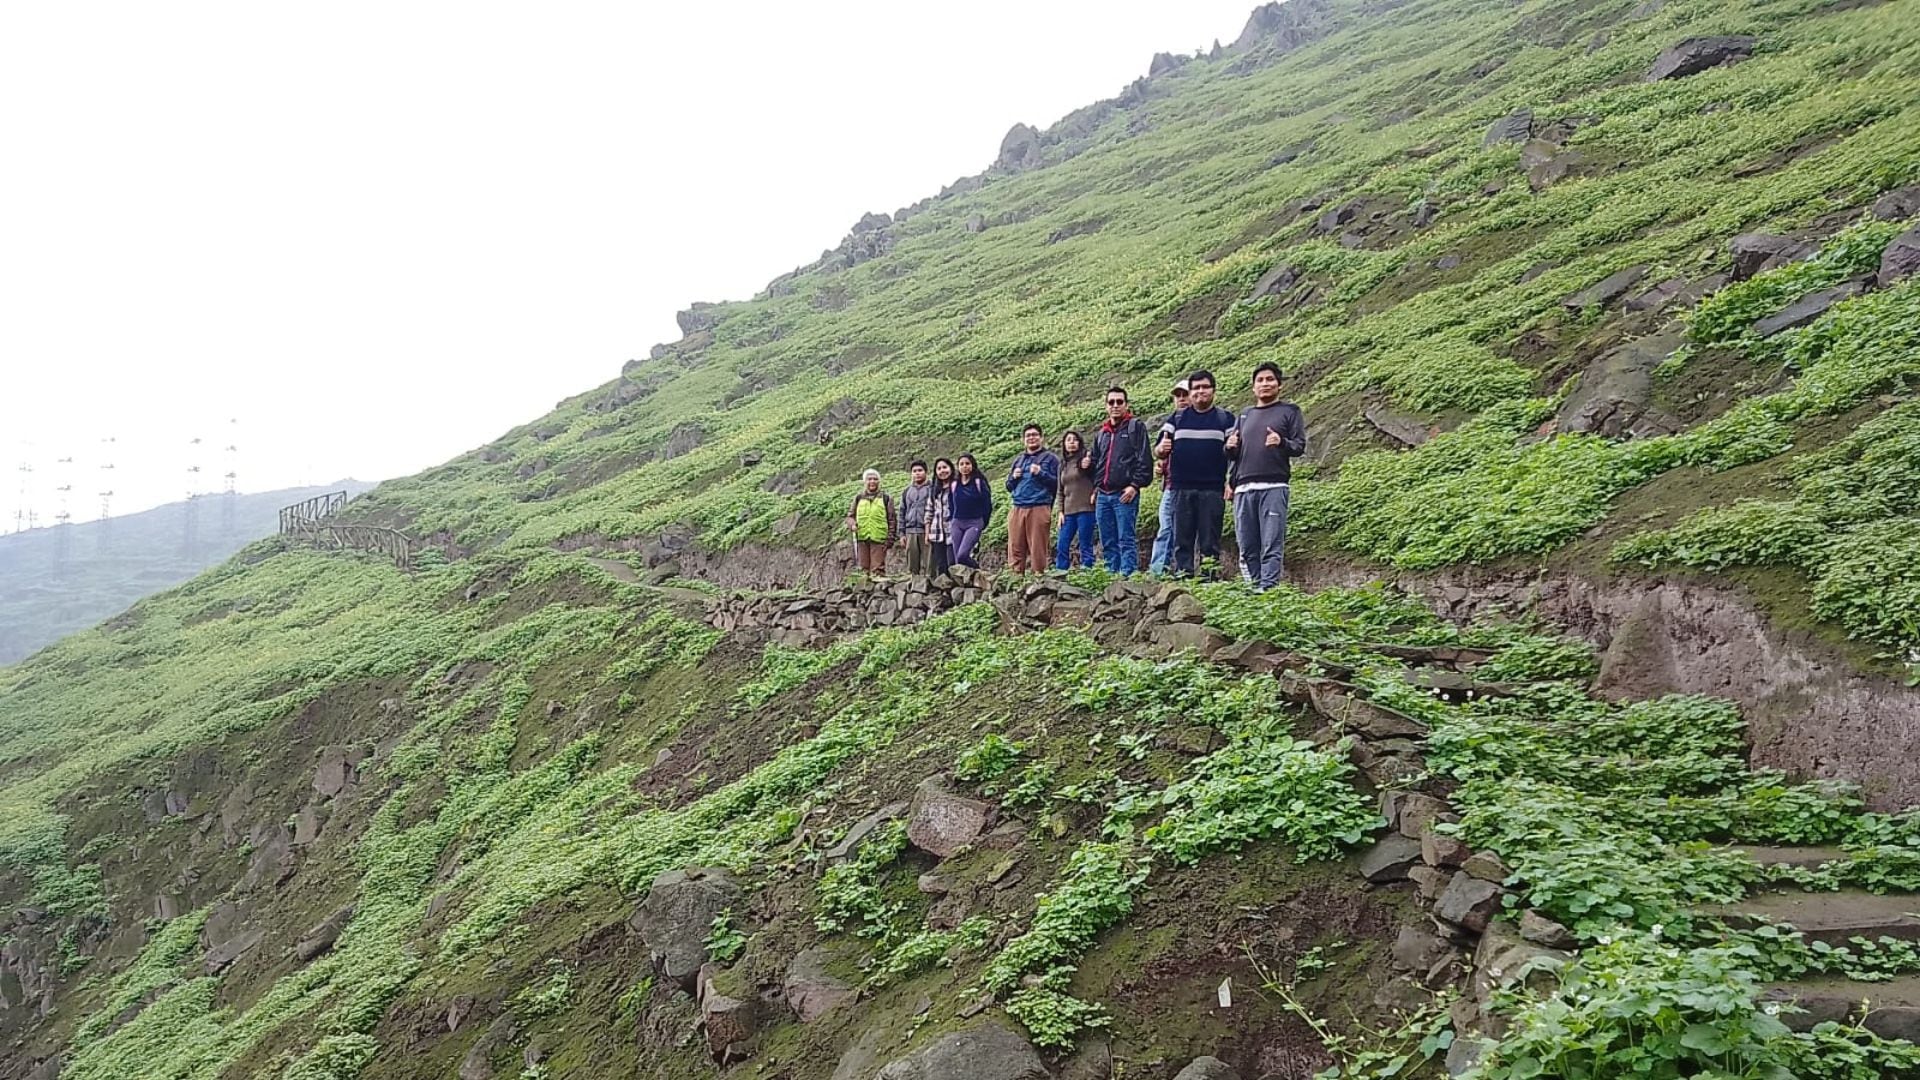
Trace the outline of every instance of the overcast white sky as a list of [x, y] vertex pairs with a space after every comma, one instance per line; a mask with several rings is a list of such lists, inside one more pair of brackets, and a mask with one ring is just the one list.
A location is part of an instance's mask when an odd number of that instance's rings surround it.
[[988, 164], [1012, 122], [1046, 124], [1143, 74], [1153, 51], [1188, 51], [1237, 36], [1253, 0], [979, 0], [973, 4], [338, 2], [322, 4], [93, 2], [0, 5], [0, 464], [0, 532], [14, 527], [23, 459], [35, 462], [33, 501], [44, 525], [60, 507], [55, 486], [68, 482], [76, 521], [99, 515], [98, 491], [112, 487], [116, 514], [220, 487], [232, 443], [241, 490], [409, 474], [458, 454], [617, 374], [621, 362], [677, 335], [673, 313], [695, 299], [742, 298], [836, 243], [863, 211], [896, 209]]

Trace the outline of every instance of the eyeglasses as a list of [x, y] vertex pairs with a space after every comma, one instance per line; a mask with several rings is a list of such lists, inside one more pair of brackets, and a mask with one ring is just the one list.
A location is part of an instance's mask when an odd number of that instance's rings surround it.
[[1108, 407], [1124, 407], [1128, 402], [1124, 399], [1109, 399], [1106, 403]]

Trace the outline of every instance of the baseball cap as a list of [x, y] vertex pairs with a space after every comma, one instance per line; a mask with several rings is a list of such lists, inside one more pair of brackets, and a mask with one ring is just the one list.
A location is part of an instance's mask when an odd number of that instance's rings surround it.
[[1184, 377], [1175, 383], [1173, 387], [1173, 391], [1185, 393], [1190, 391], [1189, 380]]

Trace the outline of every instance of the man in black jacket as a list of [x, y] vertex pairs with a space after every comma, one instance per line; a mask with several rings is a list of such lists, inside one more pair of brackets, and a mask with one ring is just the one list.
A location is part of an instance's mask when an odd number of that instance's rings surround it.
[[1151, 481], [1152, 469], [1151, 447], [1146, 425], [1131, 413], [1126, 390], [1115, 385], [1106, 391], [1106, 420], [1095, 435], [1090, 452], [1082, 459], [1082, 467], [1094, 477], [1096, 522], [1107, 570], [1130, 575], [1138, 570], [1138, 545], [1135, 537], [1139, 492]]

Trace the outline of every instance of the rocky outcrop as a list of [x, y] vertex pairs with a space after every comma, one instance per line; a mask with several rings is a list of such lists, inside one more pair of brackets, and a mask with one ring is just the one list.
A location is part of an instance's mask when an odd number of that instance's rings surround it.
[[1234, 53], [1260, 52], [1269, 56], [1283, 55], [1313, 42], [1331, 32], [1334, 27], [1333, 6], [1326, 0], [1287, 0], [1287, 2], [1269, 2], [1254, 9], [1239, 36], [1228, 49]]
[[1651, 82], [1688, 77], [1710, 69], [1751, 58], [1758, 41], [1752, 36], [1730, 35], [1695, 37], [1689, 38], [1669, 47], [1660, 54], [1644, 77], [1644, 81]]
[[1042, 152], [1041, 132], [1026, 123], [1016, 123], [1003, 138], [993, 168], [1003, 172], [1016, 173], [1039, 166]]
[[296, 958], [303, 963], [314, 960], [332, 949], [350, 922], [356, 910], [355, 905], [349, 904], [338, 909], [306, 932], [296, 944], [294, 950]]
[[709, 958], [706, 943], [715, 919], [738, 903], [742, 890], [727, 871], [714, 868], [692, 867], [667, 871], [657, 876], [628, 924], [649, 949], [653, 962], [663, 977], [690, 992], [695, 989], [694, 980]]

